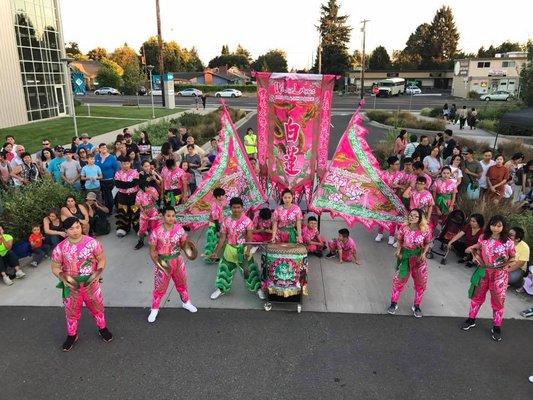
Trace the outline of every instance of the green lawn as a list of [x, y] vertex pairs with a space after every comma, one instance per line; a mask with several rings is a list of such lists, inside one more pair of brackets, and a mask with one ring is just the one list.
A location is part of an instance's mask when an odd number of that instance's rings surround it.
[[[131, 118], [150, 119], [152, 116], [152, 111], [151, 107], [121, 106], [110, 106], [90, 105], [90, 116], [107, 117]], [[177, 108], [172, 110], [164, 108], [155, 108], [154, 113], [156, 118], [176, 113], [185, 110]], [[89, 107], [85, 105], [76, 107], [76, 114], [82, 116], [88, 116]]]
[[[2, 142], [7, 134], [15, 135], [16, 143], [24, 145], [26, 149], [32, 153], [42, 148], [42, 138], [48, 138], [55, 145], [59, 144], [63, 145], [69, 143], [74, 135], [73, 121], [71, 117], [66, 117], [39, 122], [8, 128], [0, 129], [0, 139]], [[79, 134], [86, 132], [93, 136], [101, 134], [145, 121], [141, 119], [131, 119], [125, 120], [90, 118], [78, 118], [77, 122]]]
[[[91, 106], [91, 117], [83, 117], [88, 115], [88, 110], [86, 106], [76, 107], [78, 131], [80, 135], [85, 132], [93, 136], [140, 123], [149, 121], [152, 115], [152, 111], [150, 107], [111, 106]], [[73, 121], [71, 117], [65, 117], [56, 119], [32, 123], [9, 128], [0, 129], [0, 145], [2, 145], [6, 135], [10, 134], [15, 136], [17, 143], [25, 146], [27, 151], [34, 152], [40, 150], [42, 146], [42, 139], [47, 138], [52, 141], [53, 145], [70, 143], [74, 133]], [[156, 118], [184, 111], [184, 109], [177, 109], [170, 110], [162, 108], [155, 108], [155, 114]], [[126, 119], [113, 119], [113, 117], [120, 118], [128, 118]], [[91, 118], [93, 117], [109, 117], [107, 118]]]

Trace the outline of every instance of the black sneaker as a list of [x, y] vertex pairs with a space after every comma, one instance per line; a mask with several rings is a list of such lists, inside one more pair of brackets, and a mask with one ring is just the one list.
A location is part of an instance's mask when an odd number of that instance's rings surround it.
[[319, 251], [316, 251], [313, 253], [316, 257], [321, 258], [323, 257], [323, 252], [321, 250], [317, 250]]
[[397, 311], [398, 307], [397, 303], [391, 302], [391, 304], [387, 310], [388, 313], [392, 315]]
[[105, 342], [109, 342], [113, 340], [113, 336], [110, 331], [106, 328], [104, 328], [99, 330], [99, 334]]
[[469, 261], [467, 262], [466, 262], [465, 266], [469, 268], [471, 268], [475, 266], [475, 264], [473, 262]]
[[463, 258], [460, 258], [457, 262], [461, 264], [466, 262], [467, 261]]
[[331, 252], [329, 252], [326, 256], [326, 258], [333, 258], [337, 255], [335, 253]]
[[422, 312], [419, 306], [415, 305], [412, 308], [413, 314], [415, 318], [421, 318], [423, 317]]
[[134, 248], [136, 250], [137, 250], [141, 249], [144, 245], [144, 239], [140, 238]]
[[494, 326], [491, 330], [492, 338], [494, 341], [499, 342], [502, 340], [501, 333], [501, 328], [499, 327]]
[[76, 342], [78, 341], [78, 336], [77, 334], [75, 335], [68, 335], [66, 339], [62, 346], [62, 350], [65, 352], [67, 352], [71, 350]]
[[468, 318], [462, 323], [460, 328], [465, 331], [467, 331], [472, 328], [476, 326], [476, 324], [475, 319], [471, 318]]

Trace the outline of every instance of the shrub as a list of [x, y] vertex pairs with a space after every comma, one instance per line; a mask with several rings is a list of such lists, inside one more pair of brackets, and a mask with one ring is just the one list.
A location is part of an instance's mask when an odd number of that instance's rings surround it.
[[80, 100], [76, 99], [74, 99], [74, 105], [75, 107], [79, 107], [83, 104], [82, 103]]
[[489, 131], [495, 132], [497, 131], [499, 126], [499, 122], [497, 120], [491, 119], [483, 119], [478, 122], [477, 125], [480, 129], [488, 130]]
[[385, 121], [388, 117], [392, 116], [392, 113], [384, 111], [376, 110], [371, 110], [373, 111], [368, 111], [366, 112], [366, 116], [371, 120], [381, 123], [385, 123]]
[[220, 86], [212, 85], [204, 85], [200, 84], [184, 85], [180, 84], [178, 85], [174, 85], [175, 91], [176, 92], [189, 88], [195, 88], [200, 90], [204, 93], [213, 95], [217, 92], [226, 89], [235, 89], [240, 91], [243, 93], [256, 93], [257, 89], [257, 85], [218, 85]]
[[468, 99], [479, 100], [480, 96], [481, 95], [477, 92], [473, 90], [472, 90], [467, 93], [467, 97]]
[[423, 108], [420, 113], [422, 116], [429, 117], [437, 118], [442, 117], [442, 110], [439, 108], [433, 108], [425, 107], [427, 108]]
[[406, 128], [439, 131], [444, 130], [445, 126], [444, 121], [439, 119], [431, 120], [420, 120], [413, 114], [405, 111], [395, 112], [394, 113], [385, 111], [373, 110], [366, 113], [366, 114], [369, 119], [397, 128]]
[[509, 103], [509, 104], [492, 105], [488, 105], [479, 107], [478, 112], [478, 119], [483, 120], [498, 120], [505, 114], [509, 112], [515, 111], [521, 108], [516, 104]]
[[59, 208], [64, 205], [66, 196], [75, 195], [79, 203], [84, 199], [79, 192], [74, 192], [60, 184], [56, 183], [49, 177], [45, 177], [44, 179], [21, 188], [11, 188], [4, 192], [0, 192], [0, 224], [6, 232], [14, 236], [15, 241], [27, 240], [33, 225], [41, 225], [43, 219], [52, 208]]

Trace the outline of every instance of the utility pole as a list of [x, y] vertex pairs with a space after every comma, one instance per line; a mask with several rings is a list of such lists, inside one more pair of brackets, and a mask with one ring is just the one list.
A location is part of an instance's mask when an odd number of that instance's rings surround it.
[[320, 41], [318, 48], [318, 74], [321, 74], [322, 72], [322, 46]]
[[157, 29], [158, 38], [159, 56], [159, 67], [160, 81], [162, 100], [162, 106], [165, 107], [165, 97], [163, 81], [164, 75], [164, 67], [163, 48], [163, 44], [161, 30], [161, 26], [160, 9], [159, 0], [156, 0], [156, 7]]
[[361, 71], [361, 87], [360, 98], [363, 99], [364, 97], [364, 81], [365, 59], [365, 54], [366, 32], [366, 23], [370, 21], [371, 20], [366, 19], [360, 22], [363, 24], [361, 31], [363, 33], [362, 50]]

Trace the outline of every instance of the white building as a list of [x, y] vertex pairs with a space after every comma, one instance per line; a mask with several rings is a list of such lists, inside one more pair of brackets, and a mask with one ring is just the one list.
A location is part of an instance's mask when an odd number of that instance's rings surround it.
[[69, 113], [70, 108], [68, 90], [71, 89], [64, 84], [69, 81], [65, 63], [60, 60], [65, 59], [65, 53], [59, 6], [59, 0], [0, 0], [0, 38], [2, 45], [0, 53], [0, 128], [8, 127], [65, 115]]
[[522, 52], [513, 52], [511, 53], [498, 54], [493, 58], [460, 59], [455, 61], [452, 88], [452, 95], [460, 97], [466, 98], [469, 92], [473, 91], [480, 94], [491, 93], [498, 90], [504, 90], [516, 95], [519, 89], [519, 79], [520, 73], [527, 59], [527, 54]]

